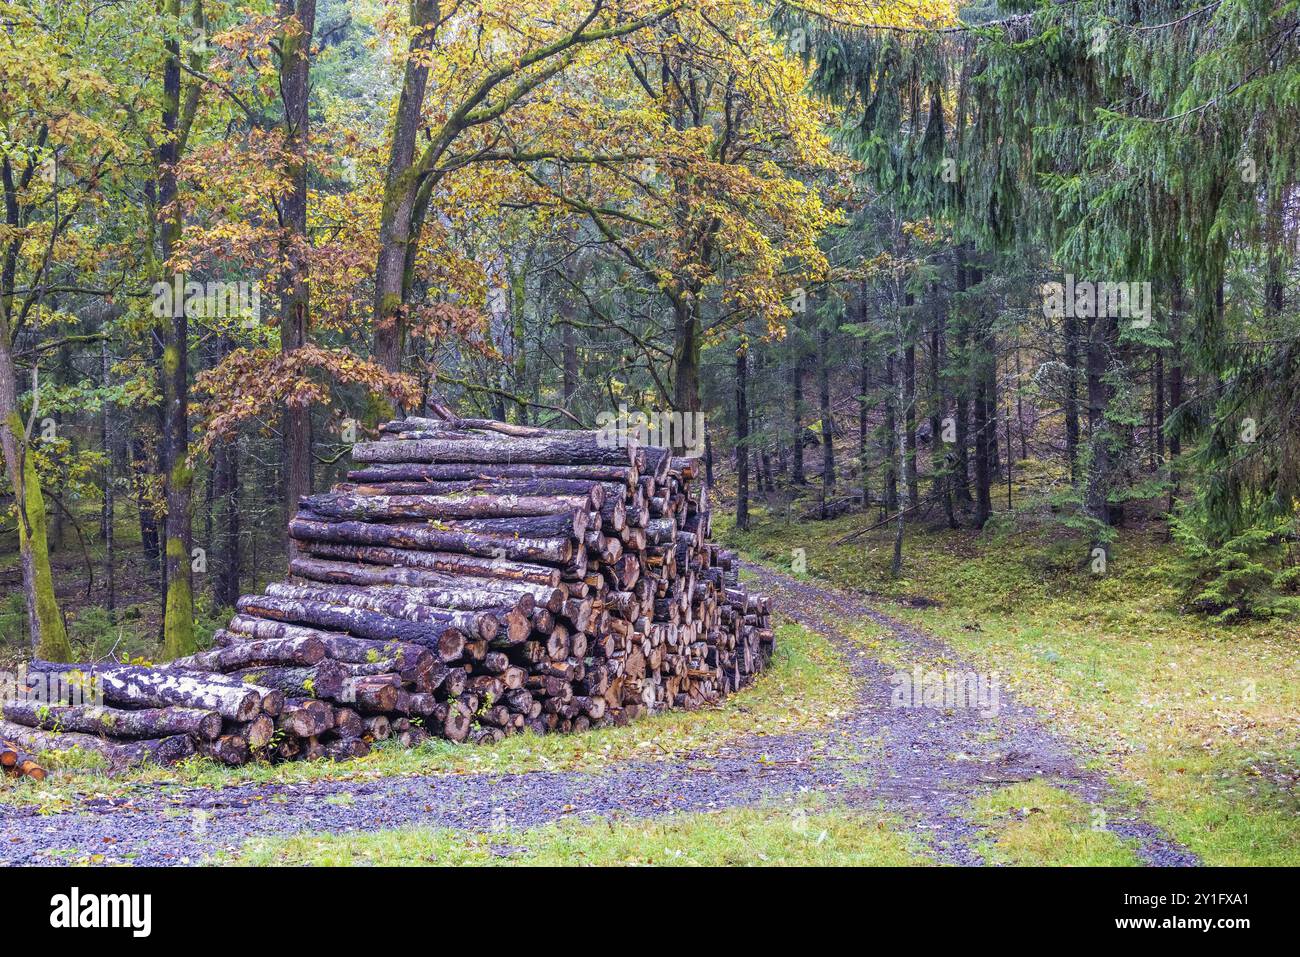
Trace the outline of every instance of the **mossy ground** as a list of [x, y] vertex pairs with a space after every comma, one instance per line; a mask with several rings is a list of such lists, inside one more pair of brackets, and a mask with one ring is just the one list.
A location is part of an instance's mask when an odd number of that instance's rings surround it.
[[888, 814], [858, 811], [796, 808], [739, 809], [638, 819], [568, 820], [532, 829], [479, 832], [424, 828], [388, 830], [370, 833], [302, 836], [251, 840], [240, 855], [228, 862], [244, 865], [393, 865], [422, 866], [509, 865], [542, 866], [897, 866], [928, 863]]
[[1087, 545], [1049, 524], [1025, 517], [999, 523], [999, 532], [908, 527], [902, 575], [891, 577], [892, 529], [882, 529], [845, 545], [835, 541], [870, 521], [860, 514], [826, 522], [788, 520], [759, 511], [750, 533], [738, 533], [722, 521], [720, 535], [747, 555], [789, 571], [795, 561], [806, 562], [806, 574], [848, 590], [878, 597], [881, 610], [936, 634], [980, 668], [1000, 671], [1006, 688], [1041, 711], [1051, 727], [1097, 755], [1097, 765], [1150, 801], [1149, 816], [1210, 864], [1297, 864], [1300, 856], [1300, 626], [1284, 619], [1219, 626], [1181, 608], [1172, 570], [1176, 556], [1160, 528], [1120, 531], [1105, 575], [1093, 575], [1086, 564]]
[[984, 849], [988, 863], [1029, 866], [1138, 866], [1140, 862], [1132, 846], [1105, 828], [1105, 818], [1078, 798], [1045, 782], [1034, 781], [1013, 784], [976, 799], [974, 803], [974, 819], [989, 830], [991, 837]]

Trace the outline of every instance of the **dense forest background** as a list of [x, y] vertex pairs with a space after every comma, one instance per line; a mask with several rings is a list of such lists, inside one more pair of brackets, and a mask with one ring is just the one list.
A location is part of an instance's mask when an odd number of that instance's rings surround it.
[[0, 638], [9, 657], [172, 657], [197, 648], [239, 594], [284, 571], [286, 518], [299, 497], [341, 477], [350, 445], [395, 411], [435, 408], [553, 427], [593, 428], [612, 409], [704, 415], [709, 479], [742, 533], [757, 523], [783, 522], [788, 561], [832, 518], [838, 535], [887, 535], [891, 574], [906, 575], [911, 537], [954, 528], [988, 537], [1033, 523], [1066, 576], [1100, 576], [1122, 567], [1126, 528], [1165, 540], [1184, 609], [1223, 623], [1297, 613], [1296, 498], [1300, 476], [1300, 327], [1296, 314], [1297, 161], [1300, 157], [1300, 12], [1281, 0], [969, 4], [840, 2], [778, 5], [740, 0], [476, 0], [93, 3], [0, 2], [0, 187], [0, 441], [6, 468], [0, 487]]

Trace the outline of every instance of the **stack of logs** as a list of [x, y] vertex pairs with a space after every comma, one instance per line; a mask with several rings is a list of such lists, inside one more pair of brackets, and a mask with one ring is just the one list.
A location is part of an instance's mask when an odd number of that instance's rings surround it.
[[[291, 579], [239, 600], [235, 617], [215, 635], [213, 648], [152, 673], [165, 675], [173, 696], [137, 693], [129, 702], [115, 669], [99, 669], [108, 702], [154, 709], [134, 737], [158, 744], [181, 734], [201, 753], [233, 765], [258, 755], [277, 760], [364, 755], [373, 742], [395, 737], [409, 747], [431, 735], [459, 742], [491, 742], [519, 732], [574, 731], [626, 722], [650, 711], [708, 705], [753, 680], [773, 653], [769, 600], [740, 587], [736, 557], [710, 542], [710, 509], [696, 459], [673, 457], [668, 449], [608, 441], [602, 433], [547, 430], [483, 420], [409, 418], [381, 426], [381, 440], [356, 444], [348, 481], [323, 494], [304, 497], [291, 524]], [[126, 720], [64, 713], [57, 728], [117, 736]], [[10, 723], [55, 726], [40, 713], [5, 710]], [[252, 687], [246, 705], [223, 694]], [[191, 685], [188, 702], [174, 692], [183, 682]]]
[[113, 770], [142, 763], [171, 764], [197, 753], [230, 764], [244, 764], [257, 749], [269, 746], [287, 702], [282, 692], [221, 675], [197, 674], [177, 662], [161, 667], [122, 665], [68, 665], [36, 661], [27, 666], [25, 695], [3, 703], [0, 735], [29, 750], [38, 752], [77, 749], [102, 757]]

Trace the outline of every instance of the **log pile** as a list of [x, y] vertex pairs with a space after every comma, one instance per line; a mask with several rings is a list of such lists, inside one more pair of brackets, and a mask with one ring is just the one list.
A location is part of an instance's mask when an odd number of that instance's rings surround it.
[[710, 507], [696, 459], [673, 457], [669, 449], [606, 442], [600, 433], [536, 429], [483, 420], [409, 418], [383, 425], [379, 441], [357, 443], [348, 480], [325, 493], [304, 497], [289, 527], [293, 548], [289, 579], [238, 600], [236, 616], [214, 636], [213, 648], [155, 671], [172, 692], [165, 697], [143, 677], [105, 668], [107, 704], [133, 708], [113, 714], [8, 710], [0, 734], [16, 723], [28, 726], [27, 746], [39, 747], [39, 728], [136, 742], [188, 741], [198, 753], [234, 764], [259, 755], [275, 760], [363, 756], [374, 742], [394, 737], [409, 747], [432, 735], [458, 742], [492, 742], [523, 731], [566, 732], [623, 723], [653, 711], [709, 705], [752, 681], [773, 654], [769, 600], [740, 586], [736, 556], [710, 542]]
[[[272, 740], [276, 718], [286, 706], [283, 692], [221, 675], [198, 674], [176, 663], [161, 667], [122, 665], [66, 665], [34, 660], [25, 670], [29, 693], [1, 704], [0, 735], [31, 751], [66, 751], [74, 748], [101, 756], [112, 771], [143, 763], [170, 764], [198, 753], [229, 764], [243, 764]], [[41, 689], [75, 687], [88, 704], [46, 700]]]

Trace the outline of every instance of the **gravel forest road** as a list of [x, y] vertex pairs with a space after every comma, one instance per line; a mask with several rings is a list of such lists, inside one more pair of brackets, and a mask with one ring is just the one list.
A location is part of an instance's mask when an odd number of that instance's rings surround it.
[[1044, 779], [1105, 810], [1105, 827], [1133, 843], [1142, 862], [1160, 867], [1196, 864], [1195, 856], [1168, 839], [1135, 808], [1124, 804], [1099, 773], [1084, 770], [1069, 744], [1049, 731], [1039, 715], [1001, 690], [997, 709], [891, 707], [893, 667], [873, 657], [846, 635], [845, 625], [866, 620], [891, 633], [892, 654], [926, 662], [941, 656], [949, 670], [970, 671], [941, 641], [895, 620], [850, 595], [765, 568], [755, 568], [758, 586], [772, 595], [781, 614], [830, 638], [843, 656], [858, 688], [854, 709], [820, 729], [784, 735], [758, 735], [685, 758], [623, 762], [595, 773], [538, 771], [515, 774], [436, 774], [326, 780], [297, 784], [248, 784], [218, 788], [138, 786], [113, 799], [84, 799], [66, 810], [41, 815], [36, 808], [0, 804], [0, 864], [85, 863], [152, 865], [191, 864], [238, 851], [249, 838], [316, 831], [332, 834], [416, 825], [443, 826], [483, 831], [532, 826], [563, 819], [653, 815], [749, 806], [794, 807], [799, 794], [819, 791], [836, 804], [888, 810], [917, 838], [919, 847], [938, 863], [982, 865], [987, 834], [968, 817], [973, 797], [1017, 781]]

